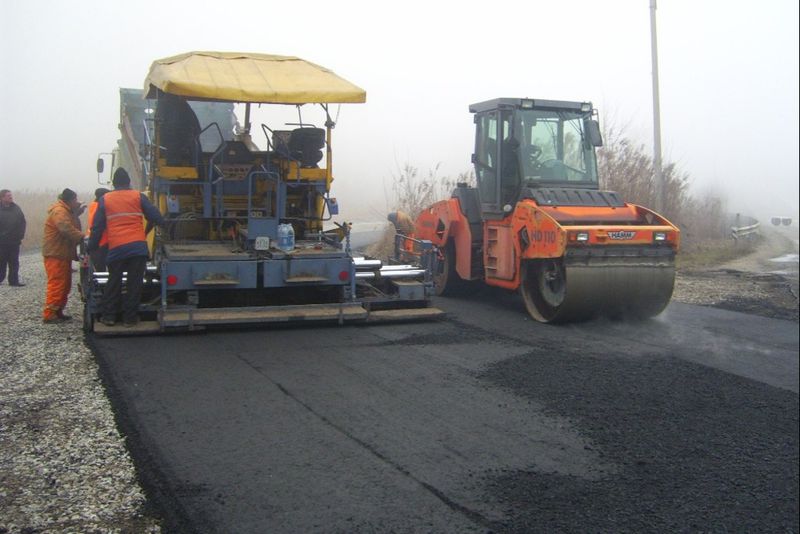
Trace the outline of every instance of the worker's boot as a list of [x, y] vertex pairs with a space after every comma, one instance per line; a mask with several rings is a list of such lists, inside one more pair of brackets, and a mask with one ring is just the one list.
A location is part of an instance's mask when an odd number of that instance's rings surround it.
[[59, 310], [54, 307], [48, 306], [44, 310], [42, 323], [47, 324], [54, 324], [64, 322], [64, 320], [59, 315]]
[[66, 320], [56, 315], [48, 315], [44, 317], [42, 322], [45, 324], [55, 324], [64, 322]]

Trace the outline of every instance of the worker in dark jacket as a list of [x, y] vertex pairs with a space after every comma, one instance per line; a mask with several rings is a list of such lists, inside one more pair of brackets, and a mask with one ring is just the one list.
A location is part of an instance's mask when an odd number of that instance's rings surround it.
[[19, 282], [19, 255], [21, 243], [24, 237], [26, 228], [26, 221], [23, 213], [19, 206], [14, 203], [12, 191], [3, 188], [0, 192], [0, 283], [4, 282], [7, 272], [9, 285], [20, 287], [26, 285]]
[[[106, 261], [109, 274], [108, 281], [103, 294], [101, 322], [108, 326], [114, 326], [121, 305], [123, 325], [127, 327], [135, 326], [139, 322], [138, 311], [147, 259], [149, 254], [146, 239], [144, 220], [162, 226], [166, 223], [157, 208], [141, 193], [130, 188], [130, 178], [125, 169], [120, 168], [115, 171], [113, 178], [114, 191], [106, 193], [99, 200], [93, 219], [88, 247], [90, 253], [99, 249], [101, 238], [107, 231], [108, 249]], [[123, 300], [122, 293], [122, 281], [123, 273], [127, 273], [126, 293]]]

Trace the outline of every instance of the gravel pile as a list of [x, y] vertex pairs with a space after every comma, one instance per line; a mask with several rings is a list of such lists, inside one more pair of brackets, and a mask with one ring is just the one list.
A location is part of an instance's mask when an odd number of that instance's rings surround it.
[[84, 343], [81, 325], [81, 304], [77, 291], [73, 288], [67, 312], [74, 317], [70, 322], [52, 325], [41, 324], [45, 287], [45, 275], [41, 256], [34, 253], [21, 256], [21, 280], [28, 285], [22, 289], [0, 284], [0, 392], [0, 533], [93, 532], [160, 533], [158, 522], [147, 514], [145, 498], [137, 482], [135, 470], [119, 433], [92, 354]]
[[756, 273], [725, 269], [712, 270], [686, 270], [678, 273], [672, 298], [675, 301], [690, 304], [710, 306], [772, 318], [798, 321], [798, 296], [795, 281], [785, 275], [770, 273]]

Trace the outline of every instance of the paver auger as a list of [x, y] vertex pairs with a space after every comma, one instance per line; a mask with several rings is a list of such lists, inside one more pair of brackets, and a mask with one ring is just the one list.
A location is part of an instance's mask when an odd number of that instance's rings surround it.
[[588, 318], [597, 314], [643, 318], [657, 315], [667, 306], [673, 290], [675, 257], [679, 243], [679, 229], [653, 210], [625, 202], [617, 193], [599, 190], [595, 148], [603, 143], [591, 103], [502, 98], [470, 105], [476, 126], [475, 149], [472, 159], [477, 177], [477, 188], [459, 184], [449, 199], [438, 202], [422, 212], [415, 221], [414, 237], [435, 243], [441, 256], [434, 278], [438, 295], [451, 293], [468, 280], [483, 280], [486, 284], [520, 291], [530, 316], [541, 322], [562, 322]]

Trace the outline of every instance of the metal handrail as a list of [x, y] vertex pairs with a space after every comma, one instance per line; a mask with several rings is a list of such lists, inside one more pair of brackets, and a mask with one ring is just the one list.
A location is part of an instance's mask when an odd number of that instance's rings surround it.
[[153, 145], [148, 127], [148, 121], [153, 122], [153, 119], [146, 118], [142, 120], [142, 124], [145, 138], [145, 147], [141, 147], [145, 149], [145, 154], [139, 154], [143, 169], [145, 178], [150, 177], [150, 161], [151, 153], [149, 148]]
[[[394, 255], [393, 260], [399, 263], [408, 262], [415, 262], [415, 264], [425, 270], [425, 282], [433, 285], [433, 273], [437, 272], [439, 258], [436, 246], [430, 240], [419, 239], [402, 234], [396, 233], [394, 237]], [[408, 250], [405, 244], [411, 244], [414, 250]]]
[[741, 227], [731, 226], [731, 237], [736, 240], [742, 237], [747, 237], [759, 233], [760, 229], [760, 222], [755, 223], [747, 226]]

